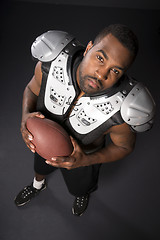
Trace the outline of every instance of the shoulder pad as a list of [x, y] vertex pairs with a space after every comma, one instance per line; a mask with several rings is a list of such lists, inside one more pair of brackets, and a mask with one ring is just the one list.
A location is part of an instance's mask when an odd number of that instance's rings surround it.
[[63, 49], [66, 45], [74, 39], [74, 37], [66, 32], [53, 30], [45, 33], [44, 33], [38, 37], [36, 39], [33, 43], [31, 47], [31, 52], [34, 58], [36, 58], [41, 61], [44, 62], [48, 62], [54, 60]]
[[133, 130], [135, 132], [143, 132], [147, 131], [151, 129], [153, 124], [153, 118], [152, 120], [144, 124], [140, 125], [136, 125], [132, 126], [134, 125], [130, 126], [131, 130]]
[[127, 96], [123, 102], [121, 106], [121, 115], [124, 121], [128, 124], [132, 126], [136, 129], [135, 126], [140, 126], [136, 128], [138, 129], [136, 130], [143, 131], [141, 128], [143, 129], [143, 125], [144, 127], [144, 131], [147, 131], [146, 130], [146, 126], [151, 123], [152, 118], [153, 119], [155, 112], [155, 103], [150, 93], [146, 87], [141, 83], [137, 83], [132, 89]]

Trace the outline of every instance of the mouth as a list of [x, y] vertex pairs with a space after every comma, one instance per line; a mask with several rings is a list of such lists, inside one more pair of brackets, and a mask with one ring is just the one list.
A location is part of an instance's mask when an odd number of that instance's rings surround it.
[[96, 80], [88, 78], [88, 82], [90, 87], [94, 89], [99, 89], [100, 87], [100, 86]]

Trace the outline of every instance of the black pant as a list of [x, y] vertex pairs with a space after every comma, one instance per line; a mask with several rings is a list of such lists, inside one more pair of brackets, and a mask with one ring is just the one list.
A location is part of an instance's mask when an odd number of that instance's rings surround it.
[[[99, 171], [101, 164], [98, 164], [89, 166], [83, 167], [81, 167], [70, 170], [64, 169], [65, 168], [60, 168], [62, 175], [70, 193], [75, 196], [81, 196], [93, 191], [97, 188], [98, 179], [99, 173]], [[34, 165], [34, 169], [36, 173], [43, 175], [47, 175], [51, 173], [57, 169], [58, 168], [49, 165], [45, 163], [45, 159], [44, 159], [39, 155], [35, 152]]]

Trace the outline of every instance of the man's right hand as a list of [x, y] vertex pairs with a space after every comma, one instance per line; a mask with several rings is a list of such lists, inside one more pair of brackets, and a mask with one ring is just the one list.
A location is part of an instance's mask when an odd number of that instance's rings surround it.
[[35, 147], [33, 143], [30, 141], [32, 141], [34, 137], [31, 132], [27, 129], [26, 123], [28, 118], [37, 117], [41, 118], [45, 118], [45, 116], [39, 112], [32, 112], [34, 113], [30, 113], [24, 114], [22, 119], [21, 126], [21, 133], [24, 141], [29, 149], [34, 153], [35, 153]]

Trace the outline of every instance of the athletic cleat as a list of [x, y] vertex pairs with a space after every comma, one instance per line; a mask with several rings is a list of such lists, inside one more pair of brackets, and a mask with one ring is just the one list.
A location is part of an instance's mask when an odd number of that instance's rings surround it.
[[44, 182], [41, 188], [42, 189], [37, 189], [33, 187], [33, 184], [30, 185], [25, 187], [15, 198], [14, 201], [17, 207], [18, 206], [22, 206], [29, 202], [30, 200], [39, 194], [42, 190], [46, 189], [46, 182]]
[[89, 194], [86, 195], [81, 197], [76, 197], [74, 202], [73, 205], [72, 209], [72, 213], [77, 216], [82, 216], [82, 215], [85, 211], [88, 205], [89, 199]]

